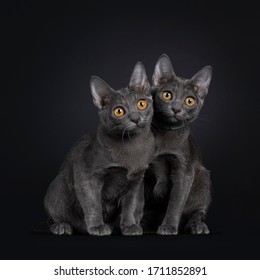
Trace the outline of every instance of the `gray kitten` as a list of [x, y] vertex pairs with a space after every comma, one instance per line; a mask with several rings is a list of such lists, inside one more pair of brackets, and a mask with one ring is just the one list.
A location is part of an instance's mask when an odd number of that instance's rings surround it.
[[[154, 101], [154, 115], [152, 123], [156, 144], [156, 159], [152, 162], [151, 167], [147, 174], [153, 174], [155, 178], [155, 183], [152, 200], [156, 202], [152, 207], [159, 207], [165, 213], [161, 220], [157, 233], [163, 235], [170, 235], [177, 234], [179, 230], [179, 226], [181, 221], [185, 224], [184, 232], [195, 234], [209, 233], [208, 227], [205, 223], [205, 219], [211, 198], [211, 184], [209, 171], [202, 164], [199, 150], [190, 132], [189, 123], [196, 119], [201, 109], [208, 90], [212, 74], [212, 70], [210, 66], [205, 67], [196, 74], [190, 79], [181, 78], [176, 76], [173, 70], [171, 62], [167, 55], [162, 55], [157, 62], [153, 76], [153, 88], [152, 92]], [[151, 184], [150, 180], [147, 184]]]
[[87, 232], [92, 235], [110, 235], [112, 231], [111, 224], [119, 220], [121, 232], [125, 235], [139, 235], [143, 233], [140, 223], [143, 213], [144, 196], [143, 191], [143, 179], [144, 173], [150, 162], [154, 151], [154, 138], [150, 128], [153, 112], [152, 100], [149, 83], [143, 66], [140, 62], [135, 65], [130, 81], [129, 87], [118, 90], [114, 90], [98, 77], [91, 77], [90, 86], [94, 104], [98, 108], [100, 123], [96, 133], [92, 134], [87, 134], [78, 140], [67, 156], [57, 176], [49, 187], [44, 202], [45, 208], [51, 220], [50, 231], [55, 234], [72, 234], [73, 229], [83, 233]]

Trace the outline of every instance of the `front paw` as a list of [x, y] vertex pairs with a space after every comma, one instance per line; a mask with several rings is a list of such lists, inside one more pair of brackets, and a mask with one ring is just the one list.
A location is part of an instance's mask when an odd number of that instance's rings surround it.
[[178, 233], [178, 232], [177, 228], [171, 225], [160, 225], [157, 231], [158, 236], [159, 235], [177, 235]]
[[88, 232], [90, 235], [101, 236], [111, 235], [112, 231], [110, 227], [106, 224], [102, 224], [102, 225], [91, 227], [88, 228]]
[[71, 226], [67, 223], [54, 223], [54, 224], [50, 226], [50, 230], [53, 234], [58, 235], [71, 235], [73, 232], [73, 230]]
[[142, 227], [140, 225], [134, 224], [130, 226], [127, 226], [121, 227], [121, 231], [123, 235], [142, 235], [143, 233]]
[[209, 234], [209, 230], [207, 226], [204, 222], [200, 221], [200, 222], [187, 224], [185, 228], [185, 232], [187, 233], [194, 234]]

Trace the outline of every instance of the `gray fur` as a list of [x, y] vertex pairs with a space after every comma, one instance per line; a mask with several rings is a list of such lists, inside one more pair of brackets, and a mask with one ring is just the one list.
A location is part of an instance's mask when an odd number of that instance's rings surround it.
[[[156, 233], [163, 235], [173, 235], [178, 233], [181, 222], [187, 221], [184, 228], [186, 232], [194, 234], [208, 233], [209, 231], [205, 223], [205, 219], [211, 198], [211, 185], [209, 172], [202, 164], [200, 153], [198, 148], [190, 132], [188, 124], [196, 119], [203, 104], [210, 83], [212, 72], [209, 66], [205, 67], [190, 79], [181, 78], [176, 76], [173, 70], [170, 60], [167, 55], [162, 55], [158, 60], [154, 70], [153, 81], [154, 114], [153, 121], [153, 132], [155, 136], [156, 146], [156, 158], [152, 163], [148, 171], [154, 175], [155, 179], [155, 185], [153, 189], [153, 197], [159, 205], [165, 204], [165, 214]], [[192, 97], [196, 100], [196, 104], [192, 107], [188, 107], [183, 101], [188, 97]], [[162, 91], [168, 91], [173, 94], [172, 100], [166, 101], [162, 99]], [[145, 184], [151, 189], [149, 178]]]
[[[100, 123], [96, 133], [87, 134], [78, 140], [67, 156], [57, 176], [49, 187], [44, 202], [45, 208], [51, 220], [50, 230], [55, 234], [71, 234], [73, 229], [83, 233], [87, 232], [92, 235], [109, 235], [112, 231], [111, 224], [119, 220], [121, 232], [126, 235], [139, 235], [143, 233], [140, 223], [143, 213], [144, 198], [143, 193], [143, 179], [144, 173], [150, 162], [154, 152], [154, 138], [150, 128], [153, 112], [152, 99], [149, 85], [143, 65], [139, 62], [135, 67], [131, 78], [129, 87], [115, 91], [101, 79], [97, 77], [92, 77], [90, 84], [93, 101], [99, 111]], [[113, 114], [113, 109], [118, 106], [124, 107], [125, 115], [119, 118]], [[136, 105], [139, 99], [145, 99], [148, 105], [145, 110], [138, 110]]]

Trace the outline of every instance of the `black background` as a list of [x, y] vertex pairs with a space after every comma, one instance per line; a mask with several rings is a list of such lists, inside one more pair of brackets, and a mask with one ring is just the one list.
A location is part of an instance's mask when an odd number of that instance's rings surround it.
[[[205, 1], [179, 1], [183, 4], [172, 1], [142, 2], [96, 3], [95, 4], [50, 6], [20, 2], [4, 6], [1, 12], [2, 71], [7, 75], [2, 75], [1, 106], [2, 121], [1, 132], [1, 201], [0, 205], [1, 215], [0, 231], [1, 240], [0, 259], [6, 259], [259, 259], [260, 244], [259, 237], [260, 224], [259, 151], [259, 107], [260, 103], [259, 84], [259, 17], [256, 6], [249, 2], [236, 4]], [[46, 219], [43, 207], [43, 198], [49, 184], [56, 174], [65, 155], [75, 140], [85, 133], [94, 130], [98, 123], [98, 115], [90, 97], [89, 82], [91, 75], [98, 75], [116, 89], [127, 85], [134, 65], [138, 60], [143, 61], [150, 81], [157, 58], [163, 53], [169, 54], [177, 75], [189, 78], [206, 65], [213, 66], [213, 77], [209, 92], [199, 119], [192, 126], [193, 133], [202, 150], [205, 167], [211, 170], [214, 190], [213, 203], [208, 216], [208, 223], [212, 233], [208, 236], [181, 235], [170, 237], [151, 235], [139, 237], [126, 237], [122, 236], [98, 237], [85, 236], [59, 237], [46, 234], [36, 234], [31, 231], [32, 226]]]

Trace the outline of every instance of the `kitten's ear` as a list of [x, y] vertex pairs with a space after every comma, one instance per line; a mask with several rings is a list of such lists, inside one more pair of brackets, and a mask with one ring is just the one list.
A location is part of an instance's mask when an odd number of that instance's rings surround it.
[[129, 84], [129, 88], [146, 95], [148, 96], [151, 94], [150, 91], [150, 85], [147, 78], [146, 72], [144, 66], [141, 62], [138, 62], [135, 66], [131, 76]]
[[90, 80], [90, 85], [93, 102], [98, 109], [101, 109], [105, 107], [108, 102], [113, 90], [107, 83], [100, 78], [96, 76], [92, 76]]
[[206, 66], [197, 73], [192, 77], [191, 81], [194, 86], [195, 90], [199, 97], [204, 98], [206, 95], [208, 91], [209, 86], [211, 81], [212, 74], [212, 70], [211, 66]]
[[162, 54], [157, 61], [153, 75], [152, 79], [153, 85], [155, 87], [167, 82], [172, 79], [175, 75], [171, 62], [169, 58], [166, 54]]

